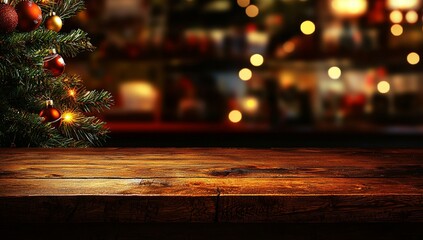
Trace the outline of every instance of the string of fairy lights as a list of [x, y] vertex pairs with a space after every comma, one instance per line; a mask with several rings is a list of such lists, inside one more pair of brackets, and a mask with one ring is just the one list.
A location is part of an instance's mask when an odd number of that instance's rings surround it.
[[[421, 0], [409, 0], [405, 1], [399, 0], [386, 0], [387, 7], [390, 11], [389, 15], [389, 19], [392, 24], [390, 30], [392, 35], [396, 37], [402, 36], [405, 30], [402, 24], [417, 24], [419, 20], [419, 14], [415, 9], [419, 7]], [[368, 6], [367, 0], [329, 0], [332, 12], [336, 15], [344, 17], [358, 17], [366, 13]], [[248, 17], [253, 18], [258, 16], [260, 12], [259, 7], [251, 3], [251, 0], [236, 0], [239, 7], [245, 8], [245, 13]], [[307, 19], [302, 22], [299, 27], [303, 35], [313, 35], [316, 31], [316, 24], [311, 20]], [[342, 75], [342, 69], [338, 66], [330, 66], [327, 71], [328, 77], [333, 80], [339, 80]], [[246, 67], [239, 70], [238, 77], [243, 81], [249, 81], [253, 76], [253, 72], [250, 68]], [[233, 123], [237, 123], [241, 121], [243, 116], [241, 111], [237, 109], [232, 109], [228, 115], [228, 119]], [[384, 94], [388, 93], [390, 91], [391, 87], [389, 82], [385, 80], [380, 80], [377, 85], [376, 88], [379, 93]], [[255, 53], [250, 58], [250, 62], [252, 66], [257, 67], [261, 66], [264, 62], [264, 58], [261, 54]], [[417, 65], [420, 61], [420, 55], [415, 52], [410, 52], [406, 57], [406, 61], [411, 65]], [[282, 51], [286, 54], [292, 53], [295, 49], [295, 43], [288, 41], [282, 45]], [[256, 99], [250, 98], [245, 101], [244, 104], [250, 107], [257, 107], [258, 103]]]

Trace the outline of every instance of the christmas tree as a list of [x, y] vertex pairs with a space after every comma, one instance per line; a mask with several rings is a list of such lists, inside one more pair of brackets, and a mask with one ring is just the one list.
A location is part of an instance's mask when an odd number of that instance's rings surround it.
[[64, 58], [73, 57], [81, 52], [94, 50], [86, 33], [79, 29], [68, 32], [62, 32], [61, 27], [66, 19], [76, 15], [80, 11], [84, 9], [84, 2], [80, 0], [35, 0], [31, 1], [21, 0], [10, 1], [0, 0], [0, 147], [79, 147], [98, 146], [105, 142], [108, 131], [101, 120], [94, 114], [108, 108], [114, 103], [110, 93], [103, 90], [87, 90], [78, 76], [66, 74]]

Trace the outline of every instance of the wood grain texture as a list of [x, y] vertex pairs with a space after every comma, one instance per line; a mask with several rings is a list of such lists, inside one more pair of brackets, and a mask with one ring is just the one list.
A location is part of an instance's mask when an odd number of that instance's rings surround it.
[[130, 196], [40, 196], [12, 197], [0, 198], [0, 218], [1, 222], [16, 223], [57, 223], [65, 222], [76, 223], [93, 223], [116, 222], [136, 223], [140, 222], [159, 223], [187, 222], [202, 223], [209, 223], [214, 221], [215, 215], [215, 197], [199, 196], [194, 197], [174, 196], [150, 196], [146, 197]]
[[423, 222], [423, 150], [417, 149], [203, 149], [154, 148], [141, 149], [0, 149], [0, 222], [53, 222], [229, 222], [274, 222], [295, 223], [302, 222]]

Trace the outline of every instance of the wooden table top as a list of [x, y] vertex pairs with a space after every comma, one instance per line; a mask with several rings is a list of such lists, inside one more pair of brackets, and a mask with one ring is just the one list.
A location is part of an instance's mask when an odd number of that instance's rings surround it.
[[265, 149], [195, 148], [153, 148], [131, 149], [96, 148], [92, 149], [0, 149], [0, 222], [232, 222], [325, 222], [423, 222], [423, 149]]

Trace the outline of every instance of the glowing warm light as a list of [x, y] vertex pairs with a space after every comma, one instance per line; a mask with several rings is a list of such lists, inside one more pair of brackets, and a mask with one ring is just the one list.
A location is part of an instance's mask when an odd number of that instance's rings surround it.
[[408, 54], [407, 59], [408, 63], [412, 65], [414, 65], [418, 64], [420, 60], [420, 56], [416, 53], [414, 52], [412, 52]]
[[135, 81], [130, 81], [122, 83], [119, 87], [120, 97], [121, 95], [122, 108], [128, 111], [150, 112], [155, 110], [158, 99], [159, 95], [156, 87], [147, 81], [141, 80], [133, 80]]
[[257, 16], [259, 13], [259, 8], [256, 6], [254, 5], [250, 5], [245, 9], [246, 13], [247, 16], [252, 18]]
[[380, 93], [384, 94], [389, 92], [390, 90], [390, 84], [386, 81], [382, 81], [377, 84], [377, 89]]
[[292, 41], [288, 41], [282, 45], [284, 46], [282, 47], [285, 52], [288, 53], [292, 53], [295, 49], [295, 45]]
[[363, 15], [367, 10], [368, 5], [366, 0], [332, 0], [331, 5], [333, 11], [336, 15], [346, 17], [353, 17]]
[[329, 67], [328, 74], [330, 78], [335, 80], [340, 78], [342, 74], [342, 72], [340, 68], [335, 66], [334, 66], [330, 68]]
[[76, 95], [76, 91], [72, 89], [68, 91], [69, 96], [73, 96], [72, 97]]
[[250, 57], [250, 61], [253, 66], [260, 66], [264, 63], [264, 59], [262, 55], [258, 54], [255, 54]]
[[250, 4], [250, 0], [237, 0], [238, 5], [241, 7], [246, 7]]
[[74, 117], [73, 113], [69, 112], [64, 112], [66, 113], [63, 113], [62, 117], [62, 121], [66, 123], [72, 123], [74, 121]]
[[237, 123], [241, 121], [242, 119], [242, 113], [240, 111], [236, 110], [233, 110], [229, 113], [228, 118], [232, 123]]
[[405, 16], [406, 21], [411, 24], [413, 24], [417, 22], [418, 20], [418, 15], [416, 11], [412, 10], [413, 11], [408, 11]]
[[308, 35], [310, 35], [314, 33], [315, 31], [315, 24], [311, 21], [307, 20], [305, 21], [301, 24], [300, 28], [303, 34]]
[[251, 79], [252, 77], [252, 72], [251, 70], [247, 68], [244, 68], [240, 70], [239, 73], [239, 78], [244, 81], [247, 81]]
[[243, 102], [243, 106], [244, 110], [250, 113], [253, 113], [257, 111], [258, 109], [259, 103], [257, 99], [258, 98], [252, 97], [247, 97]]
[[391, 12], [389, 17], [392, 23], [398, 23], [402, 22], [403, 18], [403, 16], [401, 12], [397, 10], [395, 10]]
[[420, 4], [420, 0], [388, 0], [387, 5], [389, 9], [401, 9], [403, 10], [414, 9], [418, 8]]
[[397, 36], [398, 36], [402, 35], [403, 31], [403, 27], [399, 24], [395, 24], [391, 27], [391, 31], [392, 35]]

